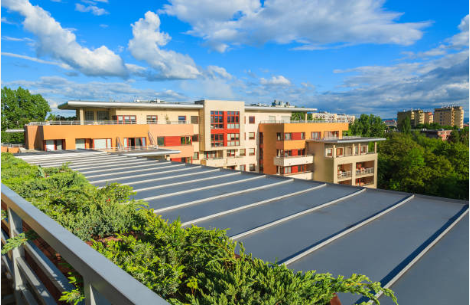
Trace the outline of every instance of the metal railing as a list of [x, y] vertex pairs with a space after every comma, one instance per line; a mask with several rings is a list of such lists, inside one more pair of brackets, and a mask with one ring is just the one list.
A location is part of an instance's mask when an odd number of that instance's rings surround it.
[[72, 121], [57, 121], [35, 122], [31, 122], [25, 125], [30, 126], [38, 126], [61, 125], [137, 125], [153, 124], [152, 125], [158, 124], [162, 124], [166, 125], [171, 124], [189, 124], [189, 121], [185, 120], [186, 121], [161, 121], [153, 122], [141, 121], [131, 120], [125, 121], [109, 120], [83, 121], [76, 120]]
[[313, 120], [266, 120], [260, 121], [260, 124], [275, 124], [302, 123], [348, 123], [350, 122], [346, 119], [317, 119]]
[[372, 167], [370, 168], [368, 168], [356, 169], [356, 176], [364, 175], [369, 174], [374, 174], [374, 168]]
[[[9, 231], [10, 238], [19, 235], [22, 231], [24, 221], [49, 245], [63, 257], [84, 279], [85, 304], [168, 304], [166, 301], [131, 276], [56, 222], [3, 184], [1, 184], [1, 201], [7, 207]], [[36, 299], [45, 304], [57, 304], [55, 300], [25, 259], [25, 250], [30, 255], [47, 277], [60, 292], [73, 289], [66, 278], [50, 260], [32, 243], [28, 242], [27, 244], [10, 250], [9, 254], [2, 255], [2, 259], [8, 272], [12, 276], [14, 284], [14, 293], [16, 304], [37, 304]], [[6, 233], [2, 230], [1, 234], [3, 244], [8, 239]]]
[[337, 177], [341, 179], [342, 178], [347, 178], [352, 177], [352, 172], [350, 171], [342, 171], [338, 172], [338, 173]]

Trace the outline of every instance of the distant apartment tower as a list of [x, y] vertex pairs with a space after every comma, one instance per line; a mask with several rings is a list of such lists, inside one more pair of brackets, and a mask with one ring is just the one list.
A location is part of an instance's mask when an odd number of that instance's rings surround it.
[[434, 121], [439, 124], [443, 126], [455, 126], [459, 128], [463, 128], [463, 124], [464, 112], [463, 107], [459, 106], [448, 106], [446, 107], [436, 108], [434, 114]]
[[[397, 125], [400, 127], [407, 116], [410, 120], [411, 126], [415, 127], [420, 124], [424, 124], [426, 120], [425, 112], [422, 110], [417, 109], [419, 110], [411, 110], [399, 112], [397, 114]], [[429, 120], [429, 116], [428, 114], [428, 118]]]
[[432, 124], [433, 122], [433, 113], [430, 111], [424, 113], [424, 123], [427, 124]]

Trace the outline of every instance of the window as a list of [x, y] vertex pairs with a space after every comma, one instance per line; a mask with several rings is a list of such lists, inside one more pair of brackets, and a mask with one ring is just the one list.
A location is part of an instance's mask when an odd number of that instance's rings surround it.
[[111, 146], [111, 139], [93, 139], [93, 148], [98, 149], [110, 148]]
[[158, 121], [158, 116], [156, 115], [147, 115], [147, 124], [156, 124]]
[[227, 151], [227, 157], [235, 157], [235, 154], [236, 150], [234, 149], [230, 149], [228, 150]]
[[196, 134], [192, 136], [192, 142], [199, 142], [199, 136], [200, 135]]
[[254, 140], [255, 138], [255, 132], [249, 132], [249, 138], [250, 140]]
[[259, 158], [261, 162], [263, 159], [263, 148], [259, 148]]
[[290, 174], [292, 172], [292, 168], [290, 167], [281, 167], [281, 174]]
[[237, 133], [229, 133], [231, 134], [227, 134], [227, 146], [239, 146], [240, 144], [239, 137], [241, 136]]
[[181, 124], [185, 124], [186, 122], [186, 116], [178, 116], [178, 123]]
[[285, 133], [284, 136], [284, 140], [291, 140], [292, 138], [292, 134], [290, 133]]
[[333, 149], [331, 148], [327, 148], [326, 151], [326, 157], [332, 157], [333, 155]]
[[97, 119], [101, 121], [104, 120], [109, 120], [109, 111], [97, 111]]
[[227, 114], [227, 129], [239, 129], [239, 112], [237, 111], [228, 111]]
[[194, 152], [193, 157], [194, 160], [198, 160], [199, 158], [199, 152]]
[[203, 154], [205, 154], [205, 158], [207, 159], [216, 158], [216, 152], [214, 151], [207, 151]]
[[354, 154], [357, 155], [359, 154], [359, 148], [356, 144], [354, 151]]
[[301, 132], [300, 135], [300, 139], [304, 140], [305, 138], [305, 132]]
[[157, 145], [160, 146], [164, 146], [164, 137], [157, 137]]
[[281, 141], [282, 139], [282, 133], [277, 133], [277, 141]]
[[136, 116], [134, 115], [118, 115], [117, 118], [117, 123], [120, 124], [136, 124]]
[[191, 136], [184, 136], [182, 137], [181, 138], [181, 145], [191, 145]]
[[75, 142], [76, 149], [86, 149], [86, 146], [85, 142], [86, 143], [85, 139], [76, 139]]
[[256, 167], [255, 164], [250, 164], [249, 167], [249, 171], [253, 171], [251, 172], [256, 171]]
[[249, 155], [250, 156], [254, 156], [255, 154], [255, 148], [250, 148], [248, 149]]
[[361, 145], [361, 154], [366, 154], [368, 150], [368, 146], [367, 145], [363, 145], [362, 147]]
[[224, 138], [223, 140], [224, 135], [222, 134], [212, 134], [211, 137], [211, 146], [214, 147], [223, 147], [224, 145]]
[[251, 124], [255, 124], [255, 117], [254, 116], [250, 116], [249, 119], [249, 123]]
[[299, 149], [297, 152], [298, 156], [305, 156], [305, 149]]
[[263, 137], [263, 133], [261, 131], [259, 134], [259, 144], [263, 144], [263, 139], [264, 141]]
[[336, 156], [339, 157], [343, 156], [344, 152], [344, 148], [336, 148]]
[[85, 120], [88, 121], [94, 121], [94, 111], [85, 111]]
[[246, 149], [240, 149], [240, 156], [246, 156]]
[[321, 138], [321, 132], [312, 132], [311, 135], [311, 139], [316, 140], [320, 140]]
[[46, 140], [45, 139], [44, 144], [45, 151], [52, 151], [59, 150], [63, 150], [63, 140]]
[[123, 139], [123, 143], [124, 147], [135, 147], [146, 146], [146, 138], [144, 137], [140, 138], [125, 138]]
[[339, 131], [326, 131], [325, 133], [325, 137], [328, 138], [338, 138], [339, 136]]
[[298, 172], [305, 172], [306, 170], [306, 165], [299, 165], [297, 169]]
[[211, 111], [211, 129], [223, 129], [223, 112], [221, 111]]
[[197, 116], [191, 116], [191, 124], [198, 124], [199, 122], [199, 117]]
[[288, 157], [292, 156], [292, 151], [290, 150], [285, 150], [284, 153], [284, 157]]
[[240, 165], [240, 171], [246, 171], [246, 165]]

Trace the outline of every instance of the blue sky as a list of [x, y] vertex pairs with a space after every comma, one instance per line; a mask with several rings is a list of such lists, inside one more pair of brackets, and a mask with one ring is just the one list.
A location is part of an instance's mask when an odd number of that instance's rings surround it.
[[249, 103], [270, 103], [275, 99], [288, 101], [297, 106], [314, 107], [324, 111], [353, 114], [372, 113], [387, 118], [395, 117], [398, 110], [414, 108], [429, 109], [451, 104], [463, 105], [468, 118], [469, 67], [468, 54], [469, 10], [468, 1], [453, 1], [445, 5], [440, 1], [383, 1], [361, 0], [352, 1], [250, 0], [220, 1], [216, 0], [124, 1], [108, 0], [2, 0], [2, 85], [14, 88], [21, 86], [44, 96], [57, 114], [57, 105], [72, 99], [131, 101], [135, 99], [162, 99], [168, 101], [190, 102], [204, 98], [211, 99], [243, 100]]

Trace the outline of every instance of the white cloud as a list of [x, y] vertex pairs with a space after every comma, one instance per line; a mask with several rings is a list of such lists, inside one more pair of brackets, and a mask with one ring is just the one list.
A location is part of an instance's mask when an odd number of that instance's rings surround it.
[[224, 52], [232, 46], [236, 46], [241, 44], [258, 45], [270, 42], [281, 44], [295, 43], [300, 45], [296, 49], [318, 49], [336, 47], [367, 43], [410, 45], [422, 37], [422, 29], [429, 26], [430, 22], [398, 23], [397, 20], [401, 14], [387, 11], [383, 8], [384, 0], [375, 1], [371, 0], [338, 0], [324, 1], [278, 0], [264, 1], [263, 5], [259, 0], [242, 0], [230, 1], [208, 0], [170, 0], [170, 4], [164, 5], [164, 9], [160, 11], [186, 22], [193, 27], [188, 33], [203, 38], [208, 46], [217, 51]]
[[92, 76], [117, 76], [126, 77], [128, 73], [120, 56], [117, 55], [106, 47], [102, 46], [93, 50], [83, 47], [77, 43], [75, 35], [70, 30], [62, 28], [60, 24], [39, 6], [34, 6], [27, 0], [3, 0], [2, 5], [12, 11], [18, 12], [25, 17], [23, 24], [25, 29], [39, 37], [36, 46], [36, 50], [39, 56], [49, 55], [57, 59], [87, 75]]
[[81, 12], [90, 12], [94, 15], [99, 16], [107, 14], [109, 14], [110, 13], [105, 10], [106, 9], [100, 8], [94, 5], [90, 5], [86, 6], [79, 3], [76, 3], [75, 10]]
[[17, 23], [15, 23], [10, 21], [5, 17], [1, 17], [1, 22], [6, 24], [10, 24], [13, 25]]
[[6, 36], [2, 36], [1, 39], [4, 40], [11, 41], [20, 42], [24, 41], [33, 42], [33, 40], [29, 38], [26, 37], [22, 38], [18, 38]]
[[152, 68], [158, 71], [158, 74], [148, 74], [146, 78], [153, 79], [193, 79], [201, 75], [192, 58], [187, 55], [181, 54], [171, 50], [163, 50], [160, 48], [166, 45], [172, 39], [168, 34], [160, 31], [160, 20], [157, 14], [149, 11], [145, 14], [145, 18], [140, 19], [132, 25], [133, 38], [129, 41], [128, 48], [133, 56], [138, 60], [144, 61], [149, 64]]
[[52, 62], [43, 60], [33, 57], [11, 53], [5, 52], [1, 52], [1, 55], [4, 56], [14, 57], [36, 62], [51, 65], [55, 65], [60, 67], [64, 69], [70, 70], [72, 68], [71, 67], [63, 63], [56, 62]]
[[232, 79], [232, 75], [226, 71], [226, 69], [222, 67], [214, 66], [208, 66], [207, 69], [207, 73], [210, 77], [215, 78], [221, 78], [219, 77], [226, 79]]
[[62, 103], [67, 101], [80, 99], [85, 100], [98, 100], [107, 101], [111, 100], [124, 101], [131, 101], [135, 99], [145, 100], [158, 98], [169, 101], [184, 101], [188, 98], [184, 95], [169, 89], [165, 89], [158, 91], [151, 89], [142, 89], [133, 87], [131, 82], [92, 82], [84, 83], [74, 82], [61, 77], [53, 76], [42, 77], [36, 81], [28, 81], [22, 80], [7, 82], [3, 85], [14, 88], [20, 86], [28, 88], [33, 94], [40, 94], [48, 100], [53, 100]]
[[100, 27], [104, 28], [108, 28], [109, 26], [106, 24], [100, 24]]
[[260, 78], [260, 82], [262, 85], [275, 86], [287, 86], [291, 85], [291, 83], [288, 79], [281, 75], [277, 76], [272, 76], [272, 78], [270, 79]]

